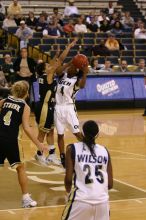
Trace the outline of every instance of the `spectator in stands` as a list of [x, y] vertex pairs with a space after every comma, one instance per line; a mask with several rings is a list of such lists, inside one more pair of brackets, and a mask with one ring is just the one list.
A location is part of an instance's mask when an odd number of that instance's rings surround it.
[[135, 21], [133, 29], [134, 31], [138, 28], [139, 28], [141, 23], [143, 23], [142, 19], [141, 18], [137, 18], [137, 21]]
[[14, 15], [15, 16], [21, 14], [22, 14], [22, 8], [20, 4], [19, 2], [18, 4], [18, 0], [13, 0], [13, 2], [9, 5], [8, 10], [8, 14]]
[[93, 56], [106, 56], [104, 57], [109, 56], [110, 56], [110, 51], [109, 50], [105, 45], [105, 41], [103, 40], [101, 40], [99, 44], [100, 45], [97, 45], [93, 46], [92, 50], [93, 52]]
[[101, 22], [105, 20], [109, 21], [110, 19], [109, 18], [103, 10], [100, 10], [100, 15], [98, 16], [98, 20], [100, 23], [101, 24], [103, 23]]
[[118, 13], [116, 11], [112, 16], [111, 14], [110, 20], [110, 24], [112, 27], [115, 23], [115, 22], [120, 20], [118, 16]]
[[99, 70], [105, 66], [103, 65], [98, 63], [98, 59], [94, 58], [96, 59], [92, 59], [91, 62], [91, 67], [89, 69], [89, 74], [94, 74], [98, 73]]
[[5, 17], [5, 7], [2, 1], [0, 0], [0, 21], [3, 21]]
[[48, 13], [47, 12], [43, 10], [41, 13], [43, 16], [44, 14], [45, 20], [47, 23]]
[[139, 59], [138, 64], [138, 66], [135, 70], [135, 72], [142, 72], [146, 73], [145, 60], [143, 59]]
[[47, 27], [43, 30], [43, 37], [50, 38], [57, 38], [61, 36], [61, 34], [58, 27], [57, 19], [56, 18], [52, 18], [52, 20], [50, 20], [50, 22]]
[[125, 30], [130, 29], [128, 30], [132, 30], [134, 26], [134, 20], [131, 16], [129, 11], [125, 12], [125, 13], [123, 17], [122, 16], [121, 23], [122, 23]]
[[90, 11], [89, 15], [86, 16], [86, 23], [89, 24], [91, 23], [91, 18], [95, 17], [96, 15], [96, 10], [91, 10], [93, 11]]
[[20, 27], [20, 22], [26, 19], [22, 16], [24, 15], [19, 14], [15, 16], [14, 19], [18, 27], [19, 25]]
[[13, 66], [12, 58], [11, 55], [7, 54], [4, 56], [4, 62], [2, 66], [2, 69], [4, 73], [6, 79], [9, 85], [12, 85], [14, 83], [15, 79], [15, 72]]
[[113, 72], [113, 69], [111, 67], [111, 61], [107, 60], [106, 59], [104, 66], [105, 67], [103, 67], [98, 71], [101, 72]]
[[60, 12], [59, 14], [59, 10], [58, 7], [54, 7], [53, 9], [53, 13], [52, 16], [57, 17], [55, 18], [60, 19], [61, 15], [62, 16]]
[[113, 26], [110, 32], [116, 36], [117, 35], [122, 35], [123, 33], [123, 27], [120, 21], [116, 21]]
[[135, 39], [146, 39], [146, 32], [145, 25], [143, 22], [139, 24], [139, 28], [138, 28], [134, 31], [134, 35]]
[[14, 19], [14, 16], [12, 15], [7, 15], [7, 16], [4, 20], [3, 22], [3, 26], [2, 26], [4, 30], [8, 31], [8, 28], [11, 27], [17, 27], [17, 25]]
[[2, 98], [6, 98], [10, 92], [10, 91], [7, 81], [1, 68], [0, 69], [0, 97]]
[[74, 29], [75, 27], [75, 32], [79, 34], [80, 33], [87, 33], [87, 27], [84, 23], [83, 25], [83, 22], [81, 18], [78, 18], [77, 25], [76, 23]]
[[30, 38], [31, 39], [33, 36], [33, 32], [31, 28], [27, 27], [27, 24], [26, 26], [25, 21], [21, 21], [20, 24], [20, 26], [17, 30], [15, 34], [20, 40], [20, 49], [28, 46], [27, 45], [27, 44]]
[[91, 32], [98, 32], [99, 27], [96, 23], [95, 21], [95, 17], [91, 17], [93, 18], [90, 18], [90, 23], [87, 24], [87, 29]]
[[33, 12], [31, 11], [30, 11], [27, 18], [26, 17], [26, 22], [27, 26], [32, 27], [36, 27], [36, 25], [38, 21], [36, 17], [35, 17]]
[[53, 7], [53, 12], [49, 17], [48, 15], [47, 22], [48, 24], [52, 18], [53, 17], [57, 19], [59, 24], [62, 26], [64, 25], [62, 15], [63, 14], [59, 13], [59, 11], [57, 7], [55, 7], [54, 9]]
[[30, 85], [31, 85], [33, 81], [36, 81], [36, 77], [35, 73], [36, 67], [36, 63], [32, 58], [28, 57], [27, 48], [22, 48], [21, 51], [21, 56], [16, 59], [13, 66], [14, 70], [16, 74], [16, 81], [24, 80], [28, 81]]
[[95, 25], [96, 23], [99, 28], [100, 28], [101, 25], [99, 21], [98, 20], [98, 16], [96, 14], [94, 17], [95, 21]]
[[70, 19], [67, 24], [64, 25], [64, 29], [63, 27], [65, 33], [68, 34], [73, 33], [75, 29], [74, 28], [74, 23], [73, 19]]
[[45, 16], [42, 14], [40, 14], [38, 21], [36, 25], [36, 29], [35, 27], [36, 31], [40, 32], [44, 30], [47, 25], [47, 23], [45, 19]]
[[69, 4], [69, 6], [66, 6], [64, 12], [64, 16], [67, 17], [78, 17], [79, 15], [78, 9], [74, 4], [74, 0], [68, 0]]
[[106, 8], [106, 12], [108, 15], [109, 16], [113, 15], [115, 10], [113, 4], [113, 2], [111, 1], [109, 1], [109, 5], [107, 9]]
[[102, 21], [100, 28], [100, 32], [108, 33], [111, 29], [111, 27], [109, 21], [106, 19]]
[[115, 35], [113, 34], [109, 34], [109, 35], [105, 43], [105, 46], [111, 51], [119, 51], [119, 44], [117, 40], [115, 39]]
[[129, 71], [127, 67], [128, 65], [126, 60], [121, 60], [120, 66], [114, 70], [116, 71], [114, 72], [129, 72]]

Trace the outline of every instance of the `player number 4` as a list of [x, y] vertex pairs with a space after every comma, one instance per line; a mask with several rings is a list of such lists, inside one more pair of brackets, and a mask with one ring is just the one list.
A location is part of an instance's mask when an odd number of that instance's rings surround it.
[[[85, 164], [83, 168], [83, 171], [88, 173], [86, 174], [85, 179], [85, 184], [88, 184], [93, 183], [93, 179], [91, 177], [91, 169], [90, 165], [86, 164]], [[100, 165], [96, 165], [95, 168], [95, 174], [97, 181], [101, 184], [105, 183], [104, 182], [104, 179], [102, 171], [101, 172], [102, 166]]]
[[4, 125], [9, 126], [11, 122], [12, 111], [8, 111], [3, 118], [4, 124]]
[[62, 95], [63, 97], [64, 93], [64, 86], [62, 86], [60, 92]]

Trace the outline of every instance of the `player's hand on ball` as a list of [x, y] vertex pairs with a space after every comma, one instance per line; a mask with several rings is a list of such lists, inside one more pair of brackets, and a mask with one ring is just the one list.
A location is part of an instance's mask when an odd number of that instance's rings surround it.
[[89, 71], [88, 65], [86, 65], [81, 68], [81, 69], [83, 72], [83, 74], [87, 75]]

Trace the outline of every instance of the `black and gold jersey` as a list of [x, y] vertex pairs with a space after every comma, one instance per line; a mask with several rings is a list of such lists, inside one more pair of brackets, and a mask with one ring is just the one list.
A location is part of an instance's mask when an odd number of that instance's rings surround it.
[[40, 102], [42, 103], [46, 102], [45, 103], [47, 102], [49, 106], [54, 106], [55, 100], [55, 96], [57, 85], [57, 80], [56, 82], [55, 78], [51, 84], [48, 84], [47, 78], [47, 74], [43, 74], [40, 78], [39, 76], [39, 88]]
[[11, 96], [7, 97], [9, 98], [6, 98], [2, 106], [0, 113], [0, 137], [11, 139], [15, 139], [18, 138], [19, 128], [19, 127], [22, 122], [22, 117], [25, 105], [25, 101], [21, 99], [17, 99]]

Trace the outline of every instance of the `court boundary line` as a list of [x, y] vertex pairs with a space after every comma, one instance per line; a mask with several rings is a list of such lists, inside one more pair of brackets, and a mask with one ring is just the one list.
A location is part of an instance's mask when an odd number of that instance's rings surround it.
[[122, 184], [130, 187], [135, 189], [146, 193], [146, 189], [141, 188], [133, 185], [120, 180], [114, 179], [114, 181], [115, 181]]
[[125, 159], [132, 160], [140, 160], [145, 161], [146, 159], [146, 158], [136, 158], [132, 157], [134, 158], [124, 157], [112, 157], [112, 159], [116, 159], [127, 160]]
[[137, 154], [129, 152], [117, 150], [109, 149], [109, 151], [117, 152], [126, 154], [130, 154], [131, 155], [145, 157], [146, 159], [146, 155], [142, 154]]
[[[10, 209], [2, 209], [4, 210], [0, 209], [0, 212], [8, 212], [13, 211], [11, 212], [15, 211], [30, 210], [43, 209], [52, 208], [65, 207], [65, 203], [64, 205], [60, 205], [46, 206], [41, 206], [29, 208], [24, 208]], [[130, 199], [116, 200], [112, 200], [108, 202], [111, 203], [122, 202], [133, 201], [139, 203], [137, 200], [146, 200], [146, 198], [134, 198], [136, 199], [132, 198], [134, 199]]]

